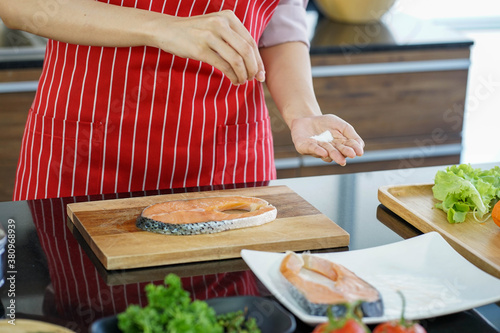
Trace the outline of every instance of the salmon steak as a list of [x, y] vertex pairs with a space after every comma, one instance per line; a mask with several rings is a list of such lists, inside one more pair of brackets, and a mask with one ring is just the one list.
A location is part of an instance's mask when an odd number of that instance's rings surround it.
[[277, 209], [265, 200], [259, 198], [242, 196], [221, 196], [217, 197], [212, 197], [193, 199], [169, 201], [158, 203], [146, 207], [136, 221], [136, 226], [142, 230], [169, 235], [185, 235], [208, 234], [220, 232], [235, 229], [257, 226], [268, 223], [276, 219], [277, 213]]
[[363, 317], [378, 317], [383, 315], [383, 303], [380, 293], [371, 285], [343, 266], [309, 253], [297, 254], [293, 252], [288, 252], [280, 265], [280, 271], [290, 292], [298, 302], [300, 306], [312, 315], [325, 316], [329, 306], [335, 315], [342, 316], [346, 311], [346, 304], [360, 302], [360, 307]]

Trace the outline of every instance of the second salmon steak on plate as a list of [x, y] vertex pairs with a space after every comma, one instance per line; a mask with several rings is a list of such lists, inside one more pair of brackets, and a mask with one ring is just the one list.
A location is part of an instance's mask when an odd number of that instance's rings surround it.
[[383, 304], [381, 296], [378, 290], [345, 267], [341, 265], [320, 257], [307, 253], [299, 254], [289, 251], [280, 264], [280, 271], [289, 290], [302, 308], [312, 315], [325, 316], [329, 307], [336, 316], [342, 317], [347, 309], [345, 305], [359, 303], [362, 316], [369, 317], [378, 317], [383, 315]]

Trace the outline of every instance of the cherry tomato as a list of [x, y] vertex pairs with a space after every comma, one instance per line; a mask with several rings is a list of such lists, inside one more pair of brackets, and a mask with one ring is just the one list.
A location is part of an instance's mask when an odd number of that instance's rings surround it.
[[426, 331], [420, 324], [416, 323], [410, 324], [407, 326], [403, 325], [398, 321], [390, 321], [392, 322], [387, 322], [377, 325], [373, 331], [373, 333], [426, 333]]
[[343, 316], [335, 316], [330, 306], [327, 311], [327, 315], [328, 321], [317, 326], [313, 331], [313, 333], [368, 333], [369, 331], [368, 327], [362, 322], [361, 317], [362, 315], [359, 307], [362, 302], [358, 301], [357, 302], [349, 303], [344, 304], [346, 310]]
[[425, 329], [419, 324], [414, 322], [405, 320], [405, 313], [406, 301], [404, 296], [402, 292], [398, 290], [397, 293], [401, 297], [402, 303], [402, 307], [401, 316], [399, 320], [395, 320], [379, 324], [375, 328], [372, 333], [427, 333]]
[[367, 331], [365, 325], [354, 319], [348, 319], [342, 327], [338, 328], [330, 328], [330, 322], [323, 323], [315, 327], [312, 333], [366, 333]]
[[492, 213], [492, 215], [491, 215], [494, 222], [494, 223], [500, 227], [500, 201], [498, 201], [493, 208]]

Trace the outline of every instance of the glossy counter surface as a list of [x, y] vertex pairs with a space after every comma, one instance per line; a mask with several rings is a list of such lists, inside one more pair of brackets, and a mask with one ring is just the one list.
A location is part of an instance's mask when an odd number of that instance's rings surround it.
[[[72, 202], [109, 199], [204, 190], [209, 188], [168, 190], [99, 196], [0, 203], [0, 220], [5, 229], [9, 224], [15, 224], [15, 268], [15, 281], [13, 285], [9, 282], [0, 289], [1, 301], [6, 309], [9, 304], [13, 287], [15, 294], [15, 314], [17, 319], [29, 318], [56, 323], [83, 332], [87, 331], [87, 326], [99, 318], [121, 312], [128, 304], [144, 302], [143, 287], [149, 282], [162, 280], [166, 274], [173, 272], [183, 277], [187, 285], [194, 284], [201, 278], [206, 289], [198, 288], [196, 293], [200, 299], [213, 297], [213, 291], [208, 289], [208, 282], [214, 274], [230, 285], [242, 280], [251, 281], [256, 285], [244, 285], [246, 289], [226, 288], [222, 295], [255, 294], [271, 297], [255, 279], [242, 259], [234, 259], [118, 271], [107, 271], [96, 260], [86, 244], [77, 233], [71, 233], [66, 217], [65, 205]], [[431, 183], [437, 170], [444, 167], [421, 168], [277, 180], [268, 185], [287, 185], [344, 229], [350, 234], [350, 246], [335, 251], [363, 249], [395, 242], [420, 234], [417, 230], [381, 206], [377, 198], [378, 187], [385, 185]], [[423, 321], [429, 332], [495, 332], [500, 330], [500, 308], [494, 303], [474, 310]], [[297, 332], [308, 332], [312, 328], [298, 321]], [[494, 165], [483, 165], [488, 168]]]

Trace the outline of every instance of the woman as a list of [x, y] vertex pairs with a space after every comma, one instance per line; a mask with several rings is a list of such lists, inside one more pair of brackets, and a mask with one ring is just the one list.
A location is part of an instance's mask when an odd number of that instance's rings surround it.
[[[7, 26], [48, 37], [45, 62], [37, 93], [28, 117], [17, 173], [14, 199], [19, 200], [153, 189], [264, 181], [275, 178], [271, 131], [261, 83], [265, 80], [276, 104], [291, 131], [297, 152], [345, 165], [347, 159], [362, 155], [364, 143], [349, 124], [334, 115], [322, 115], [313, 91], [305, 26], [304, 0], [216, 0], [212, 1], [174, 0], [56, 0], [48, 1], [26, 0], [5, 0], [0, 3], [0, 16]], [[310, 137], [329, 130], [336, 139], [332, 142], [319, 142]]]

